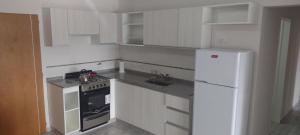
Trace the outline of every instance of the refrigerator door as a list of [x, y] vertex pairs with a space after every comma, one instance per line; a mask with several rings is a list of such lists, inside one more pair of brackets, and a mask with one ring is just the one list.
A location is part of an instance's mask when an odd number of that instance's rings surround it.
[[237, 90], [233, 88], [226, 87], [214, 85], [212, 85], [205, 83], [195, 82], [194, 106], [193, 131], [193, 135], [234, 135], [235, 115], [237, 96]]
[[231, 51], [211, 50], [197, 50], [196, 57], [196, 73], [195, 80], [208, 82], [208, 83], [221, 85], [233, 87], [237, 87], [238, 83], [237, 84], [238, 68], [239, 54], [240, 53]]

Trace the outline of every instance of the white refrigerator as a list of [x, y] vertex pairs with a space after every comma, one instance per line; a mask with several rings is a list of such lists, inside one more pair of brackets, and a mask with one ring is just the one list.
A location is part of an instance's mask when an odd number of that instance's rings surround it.
[[244, 51], [213, 49], [201, 49], [196, 51], [196, 66], [194, 102], [193, 115], [193, 135], [246, 135], [247, 133], [248, 122], [250, 102], [251, 95], [253, 58], [253, 53], [249, 51]]

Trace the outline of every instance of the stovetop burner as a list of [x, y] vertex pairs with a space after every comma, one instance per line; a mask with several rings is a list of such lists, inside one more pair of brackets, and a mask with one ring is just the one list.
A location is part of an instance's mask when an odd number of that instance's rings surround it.
[[79, 78], [80, 75], [83, 74], [88, 74], [94, 72], [91, 70], [83, 70], [79, 72], [66, 73], [65, 78], [67, 80], [75, 81], [76, 82], [80, 83], [80, 90], [83, 92], [91, 91], [100, 89], [108, 87], [110, 87], [110, 80], [108, 78], [101, 76], [97, 75], [92, 77], [93, 76], [90, 76], [87, 82], [81, 82]]

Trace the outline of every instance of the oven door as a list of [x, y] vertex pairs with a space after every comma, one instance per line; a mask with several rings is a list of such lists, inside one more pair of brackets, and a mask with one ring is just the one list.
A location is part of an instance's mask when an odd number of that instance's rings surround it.
[[80, 101], [81, 107], [80, 105], [81, 115], [81, 131], [85, 131], [92, 128], [100, 125], [105, 123], [109, 121], [110, 117], [110, 88], [108, 87], [106, 88], [104, 88], [86, 92], [80, 92]]

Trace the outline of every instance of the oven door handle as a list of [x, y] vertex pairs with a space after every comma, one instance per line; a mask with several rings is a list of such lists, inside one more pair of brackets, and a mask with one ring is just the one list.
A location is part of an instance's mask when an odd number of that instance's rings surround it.
[[91, 116], [83, 119], [86, 121], [93, 120], [95, 119], [103, 116], [110, 113], [109, 109], [108, 111], [105, 111], [100, 113], [95, 116]]

